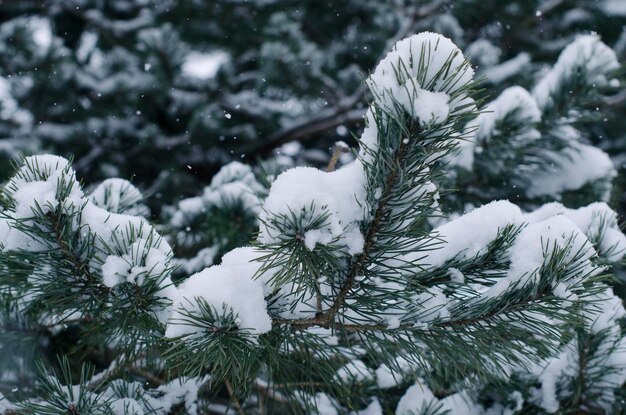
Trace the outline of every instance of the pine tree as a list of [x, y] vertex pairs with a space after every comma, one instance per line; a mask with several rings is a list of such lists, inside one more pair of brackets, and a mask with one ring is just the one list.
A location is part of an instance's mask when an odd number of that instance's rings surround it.
[[[68, 161], [56, 156], [28, 156], [2, 190], [0, 222], [0, 284], [3, 295], [2, 356], [13, 356], [4, 365], [3, 409], [20, 413], [166, 414], [171, 413], [361, 413], [365, 414], [522, 413], [618, 413], [623, 410], [622, 387], [626, 380], [626, 345], [620, 325], [626, 312], [608, 283], [611, 267], [626, 254], [626, 238], [618, 228], [615, 212], [602, 202], [572, 209], [549, 203], [527, 213], [508, 201], [493, 201], [446, 222], [441, 216], [456, 195], [446, 195], [451, 174], [448, 161], [459, 152], [459, 144], [473, 138], [479, 116], [472, 68], [449, 38], [426, 31], [397, 42], [365, 82], [372, 96], [355, 160], [338, 169], [292, 168], [274, 178], [236, 163], [223, 168], [200, 199], [186, 203], [192, 216], [205, 206], [223, 208], [225, 203], [246, 205], [246, 212], [255, 212], [260, 230], [252, 245], [225, 252], [219, 263], [173, 285], [172, 249], [142, 215], [148, 214], [138, 189], [124, 180], [109, 180], [90, 192], [84, 191]], [[536, 138], [537, 116], [513, 118], [521, 132], [513, 144]], [[548, 134], [570, 126], [561, 113], [546, 119]], [[207, 248], [227, 251], [231, 246], [208, 234]], [[63, 344], [57, 336], [73, 336], [67, 349], [47, 350], [47, 346]], [[532, 97], [518, 89], [513, 91], [524, 106]], [[171, 225], [190, 227], [173, 213]], [[549, 97], [557, 102], [559, 90], [550, 90]], [[36, 370], [28, 366], [33, 360], [42, 362]]]

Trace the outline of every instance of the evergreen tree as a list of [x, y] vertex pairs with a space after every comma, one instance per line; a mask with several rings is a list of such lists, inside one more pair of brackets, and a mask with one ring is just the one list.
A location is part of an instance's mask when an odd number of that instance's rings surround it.
[[[468, 149], [458, 145], [473, 139], [474, 166], [494, 155], [474, 148], [500, 142], [492, 126], [508, 115], [513, 150], [522, 149], [510, 172], [537, 150], [532, 145], [558, 141], [547, 157], [559, 157], [572, 148], [595, 150], [580, 143], [569, 110], [579, 105], [553, 111], [551, 103], [559, 101], [568, 48], [547, 78], [550, 87], [531, 95], [518, 88], [502, 93], [496, 113], [478, 113], [473, 69], [449, 38], [425, 31], [397, 42], [365, 82], [371, 97], [355, 159], [338, 168], [295, 167], [275, 176], [288, 162], [275, 161], [276, 170], [252, 169], [236, 162], [223, 168], [200, 198], [181, 204], [169, 222], [172, 228], [191, 227], [202, 208], [237, 214], [235, 207], [258, 221], [258, 234], [251, 246], [229, 249], [239, 243], [209, 231], [201, 242], [222, 255], [220, 263], [173, 284], [172, 248], [144, 218], [148, 211], [137, 188], [123, 180], [107, 180], [90, 192], [84, 191], [68, 161], [58, 156], [28, 156], [2, 190], [0, 222], [3, 352], [3, 409], [15, 413], [101, 413], [105, 414], [240, 413], [321, 413], [404, 414], [619, 413], [623, 410], [622, 387], [626, 380], [626, 345], [620, 325], [626, 312], [608, 283], [612, 265], [626, 254], [626, 236], [619, 230], [615, 212], [602, 202], [573, 209], [544, 201], [524, 187], [523, 211], [511, 202], [494, 201], [445, 222], [441, 212], [456, 210], [465, 193], [479, 196], [466, 202], [478, 205], [489, 201], [477, 187], [446, 195], [451, 181], [462, 176], [449, 162]], [[573, 61], [576, 67], [612, 70], [615, 57], [592, 36], [575, 40], [601, 51], [602, 63]], [[589, 194], [604, 197], [612, 173], [602, 170], [600, 190]], [[593, 72], [575, 78], [585, 88], [598, 79]], [[582, 177], [592, 177], [595, 166], [576, 164]], [[565, 198], [561, 190], [551, 193], [552, 199]], [[35, 360], [43, 362], [37, 371], [28, 365]], [[469, 174], [490, 178], [489, 170]]]

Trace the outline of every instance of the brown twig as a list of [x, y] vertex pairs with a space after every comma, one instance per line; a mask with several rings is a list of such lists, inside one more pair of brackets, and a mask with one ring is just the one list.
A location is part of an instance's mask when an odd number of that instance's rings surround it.
[[327, 172], [331, 172], [334, 171], [341, 155], [349, 151], [349, 148], [344, 145], [343, 143], [339, 142], [334, 145], [333, 153], [327, 167]]
[[288, 128], [283, 129], [273, 134], [264, 141], [265, 144], [256, 151], [262, 154], [268, 154], [276, 148], [289, 141], [300, 140], [345, 124], [350, 125], [362, 121], [365, 110], [352, 108], [358, 101], [341, 103], [336, 107], [313, 118], [309, 118]]
[[225, 383], [226, 388], [229, 395], [234, 408], [235, 408], [239, 415], [245, 415], [241, 404], [237, 398], [234, 392], [234, 390], [231, 384], [227, 379]]

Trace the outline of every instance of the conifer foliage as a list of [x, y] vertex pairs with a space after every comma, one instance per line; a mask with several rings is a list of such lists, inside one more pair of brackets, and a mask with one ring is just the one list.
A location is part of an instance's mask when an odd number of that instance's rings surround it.
[[[592, 85], [618, 87], [606, 73], [618, 67], [614, 54], [595, 37], [580, 37], [531, 94], [518, 87], [506, 91], [482, 113], [478, 108], [473, 70], [453, 41], [440, 34], [423, 32], [398, 41], [365, 81], [372, 96], [355, 159], [334, 171], [298, 166], [275, 176], [235, 163], [224, 168], [199, 198], [184, 203], [191, 216], [171, 216], [170, 228], [185, 229], [207, 207], [238, 209], [259, 232], [251, 245], [230, 249], [240, 244], [206, 233], [205, 248], [220, 252], [221, 261], [186, 278], [175, 276], [172, 248], [149, 222], [140, 192], [126, 180], [107, 180], [90, 192], [83, 189], [69, 161], [57, 156], [26, 157], [2, 190], [0, 218], [0, 280], [2, 307], [2, 379], [9, 385], [0, 406], [6, 413], [69, 414], [279, 413], [386, 414], [620, 413], [623, 409], [622, 387], [626, 380], [626, 342], [620, 326], [626, 312], [608, 283], [612, 265], [626, 254], [626, 238], [619, 229], [615, 212], [601, 201], [576, 208], [543, 202], [530, 186], [523, 194], [532, 200], [522, 208], [489, 193], [498, 186], [472, 188], [477, 208], [444, 221], [441, 214], [463, 196], [447, 193], [451, 180], [463, 179], [456, 161], [474, 157], [467, 171], [495, 154], [491, 144], [510, 155], [479, 171], [487, 182], [510, 162], [521, 178], [525, 161], [534, 167], [559, 155], [570, 161], [600, 151], [581, 144], [570, 116], [579, 103], [560, 96], [563, 81], [574, 83], [586, 94]], [[66, 350], [46, 350], [51, 338], [71, 335], [79, 338]], [[598, 176], [603, 196], [613, 174], [604, 169]], [[537, 154], [538, 145], [553, 143], [550, 155]], [[581, 185], [598, 180], [584, 172]], [[565, 161], [551, 173], [565, 174]], [[198, 264], [180, 263], [192, 273]], [[581, 60], [573, 50], [589, 52]], [[184, 231], [176, 243], [184, 245]]]
[[467, 126], [471, 139], [461, 143], [461, 153], [450, 162], [458, 168], [454, 185], [462, 194], [457, 198], [463, 203], [483, 203], [500, 198], [510, 199], [527, 208], [536, 207], [547, 201], [559, 200], [570, 206], [581, 206], [598, 200], [609, 201], [612, 180], [616, 175], [615, 167], [606, 153], [589, 144], [590, 135], [583, 126], [605, 118], [599, 110], [603, 101], [620, 90], [620, 65], [614, 52], [595, 35], [581, 35], [565, 48], [554, 65], [536, 84], [530, 92], [519, 86], [509, 87], [485, 107], [484, 112]]

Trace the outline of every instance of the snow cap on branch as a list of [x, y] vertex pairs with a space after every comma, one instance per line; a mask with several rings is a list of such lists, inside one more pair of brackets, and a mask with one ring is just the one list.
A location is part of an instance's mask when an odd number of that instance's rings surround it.
[[225, 265], [218, 265], [207, 268], [200, 272], [193, 275], [179, 287], [179, 295], [174, 304], [174, 312], [167, 326], [165, 336], [171, 338], [199, 333], [205, 330], [198, 325], [190, 323], [186, 318], [187, 314], [198, 314], [201, 306], [199, 301], [203, 301], [212, 308], [218, 321], [214, 322], [217, 330], [221, 323], [218, 318], [227, 316], [231, 313], [237, 328], [245, 331], [253, 340], [256, 336], [270, 331], [272, 326], [271, 320], [267, 312], [262, 283], [253, 279], [254, 267], [233, 267]]
[[350, 254], [356, 254], [362, 251], [364, 240], [359, 228], [359, 221], [365, 220], [365, 209], [361, 204], [365, 199], [365, 175], [361, 162], [357, 161], [334, 172], [325, 172], [314, 168], [302, 167], [291, 169], [279, 175], [271, 188], [260, 216], [261, 225], [259, 236], [259, 242], [266, 244], [278, 243], [284, 237], [295, 237], [303, 240], [308, 250], [314, 250], [317, 244], [327, 245], [331, 243], [345, 247]]
[[126, 180], [117, 178], [110, 178], [99, 184], [90, 194], [89, 199], [96, 205], [112, 213], [118, 213], [137, 216], [148, 216], [149, 210], [143, 203], [143, 196], [140, 190]]
[[[25, 158], [23, 165], [5, 187], [13, 202], [11, 218], [15, 220], [28, 220], [36, 215], [35, 211], [40, 209], [43, 214], [51, 213], [60, 207], [65, 209], [78, 208], [81, 203], [83, 193], [76, 179], [75, 173], [67, 160], [61, 157], [50, 155], [34, 156]], [[36, 250], [45, 248], [40, 242], [16, 229], [11, 229], [8, 221], [0, 219], [3, 223], [0, 227], [0, 244], [4, 245], [5, 250], [20, 249]]]
[[526, 192], [530, 198], [553, 195], [559, 201], [562, 193], [568, 191], [576, 191], [586, 185], [595, 184], [598, 189], [599, 197], [602, 201], [609, 201], [611, 189], [611, 180], [618, 174], [609, 156], [603, 151], [596, 147], [572, 141], [571, 146], [560, 153], [549, 154], [553, 162], [542, 171], [537, 173]]
[[[534, 125], [541, 120], [541, 113], [535, 101], [528, 91], [521, 87], [515, 86], [506, 89], [493, 101], [489, 103], [479, 115], [465, 127], [469, 135], [468, 139], [459, 142], [460, 153], [452, 159], [452, 163], [471, 171], [474, 163], [474, 153], [482, 151], [484, 146], [500, 134], [515, 129], [515, 140], [508, 140], [505, 144], [513, 151], [518, 147], [524, 145], [529, 141], [538, 139], [541, 135]], [[494, 164], [502, 171], [503, 160], [494, 160]]]
[[600, 202], [593, 203], [587, 206], [576, 209], [569, 209], [557, 202], [553, 202], [542, 206], [542, 207], [526, 215], [526, 219], [531, 223], [535, 223], [557, 215], [563, 215], [572, 221], [589, 239], [594, 245], [600, 256], [609, 262], [616, 262], [622, 259], [626, 253], [626, 237], [619, 228], [616, 212], [611, 209], [606, 203]]
[[597, 35], [582, 35], [564, 49], [561, 53], [556, 64], [538, 83], [533, 90], [533, 95], [542, 110], [551, 105], [553, 95], [566, 83], [569, 78], [578, 74], [582, 75], [587, 86], [598, 87], [606, 85], [609, 81], [608, 76], [620, 66], [614, 51], [600, 40]]
[[367, 82], [376, 102], [384, 109], [393, 112], [397, 104], [401, 104], [405, 111], [418, 120], [422, 126], [434, 125], [444, 123], [457, 108], [468, 103], [468, 98], [462, 91], [471, 83], [474, 72], [456, 45], [449, 39], [441, 35], [429, 32], [423, 32], [397, 42], [393, 48], [379, 64]]

